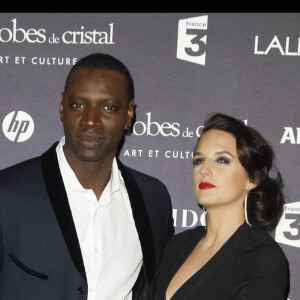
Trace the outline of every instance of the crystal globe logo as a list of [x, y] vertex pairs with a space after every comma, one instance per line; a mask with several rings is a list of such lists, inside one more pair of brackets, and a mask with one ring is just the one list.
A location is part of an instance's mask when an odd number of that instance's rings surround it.
[[4, 119], [2, 125], [2, 129], [4, 134], [10, 141], [15, 142], [23, 142], [27, 140], [32, 136], [34, 129], [34, 122], [30, 115], [23, 111], [13, 111], [8, 114]]

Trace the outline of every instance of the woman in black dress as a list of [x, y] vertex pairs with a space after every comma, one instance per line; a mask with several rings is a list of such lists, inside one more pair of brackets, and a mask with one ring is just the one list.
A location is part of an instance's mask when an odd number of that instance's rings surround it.
[[[280, 174], [273, 166], [273, 152], [270, 146], [258, 132], [237, 119], [221, 114], [216, 114], [209, 117], [205, 122], [203, 132], [196, 145], [193, 161], [194, 168], [193, 173], [194, 188], [197, 201], [206, 213], [206, 226], [201, 226], [179, 233], [172, 238], [165, 249], [164, 258], [153, 285], [152, 293], [154, 300], [279, 300], [286, 300], [289, 286], [289, 278], [288, 263], [282, 250], [267, 231], [274, 229], [282, 213], [284, 201], [282, 191], [282, 183]], [[275, 170], [276, 176], [270, 176], [270, 169]]]

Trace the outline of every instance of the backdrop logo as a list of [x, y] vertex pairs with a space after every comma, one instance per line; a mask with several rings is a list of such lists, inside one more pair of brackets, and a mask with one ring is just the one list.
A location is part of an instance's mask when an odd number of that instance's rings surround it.
[[205, 65], [207, 36], [206, 33], [207, 29], [208, 15], [203, 16], [179, 20], [178, 25], [177, 55], [177, 58], [183, 60], [202, 65]]
[[6, 27], [0, 28], [0, 42], [5, 43], [11, 42], [16, 43], [22, 43], [26, 42], [31, 43], [43, 43], [47, 42], [51, 44], [57, 44], [61, 43], [68, 44], [114, 44], [113, 37], [113, 23], [108, 25], [109, 28], [105, 30], [101, 30], [93, 29], [91, 30], [87, 29], [83, 26], [74, 30], [68, 30], [62, 33], [62, 35], [58, 35], [55, 33], [47, 33], [46, 29], [40, 28], [39, 29], [33, 28], [23, 28], [16, 19], [12, 19], [10, 24]]
[[280, 243], [300, 248], [300, 202], [295, 202], [293, 203], [289, 203], [284, 205], [284, 211], [282, 216], [277, 226], [275, 236], [275, 240]]
[[290, 127], [284, 127], [284, 132], [281, 139], [280, 143], [283, 144], [287, 143], [294, 144], [300, 144], [300, 127], [297, 127], [294, 131], [294, 128]]
[[161, 124], [155, 121], [152, 121], [151, 116], [151, 112], [147, 112], [149, 113], [146, 113], [148, 119], [144, 122], [140, 121], [135, 122], [133, 129], [133, 134], [139, 136], [143, 135], [152, 136], [162, 135], [163, 136], [169, 136], [176, 137], [180, 134], [180, 130], [179, 128], [180, 124], [176, 122], [174, 123], [164, 122]]
[[4, 42], [5, 43], [7, 42], [22, 43], [26, 41], [30, 43], [44, 43], [46, 39], [45, 35], [46, 31], [45, 29], [37, 29], [33, 28], [25, 29], [18, 27], [17, 23], [17, 19], [13, 19], [11, 20], [12, 24], [10, 26], [3, 28], [0, 29], [0, 42]]
[[23, 142], [29, 139], [33, 133], [34, 129], [34, 122], [30, 115], [25, 112], [21, 111], [14, 111], [10, 113], [4, 118], [2, 125], [2, 129], [6, 137], [13, 142]]
[[205, 214], [199, 210], [199, 212], [193, 211], [195, 210], [185, 209], [180, 210], [176, 209], [172, 209], [173, 223], [174, 227], [191, 228], [200, 225], [204, 226], [206, 222], [205, 219]]
[[[146, 135], [147, 136], [152, 136], [152, 137], [160, 135], [166, 137], [178, 137], [189, 138], [200, 137], [203, 129], [203, 125], [200, 125], [193, 129], [187, 127], [181, 128], [180, 122], [172, 122], [174, 123], [166, 122], [157, 122], [155, 118], [153, 117], [151, 111], [146, 114], [146, 120], [141, 121], [141, 120], [135, 122], [133, 126], [133, 130], [132, 131], [133, 135], [140, 136]], [[249, 121], [246, 119], [242, 121], [247, 125]]]
[[267, 55], [271, 52], [278, 53], [283, 56], [300, 56], [300, 38], [296, 39], [290, 39], [290, 37], [286, 37], [285, 39], [281, 39], [281, 40], [275, 35], [271, 41], [270, 42], [263, 39], [262, 41], [261, 41], [259, 36], [255, 36], [254, 50], [254, 54], [257, 55]]

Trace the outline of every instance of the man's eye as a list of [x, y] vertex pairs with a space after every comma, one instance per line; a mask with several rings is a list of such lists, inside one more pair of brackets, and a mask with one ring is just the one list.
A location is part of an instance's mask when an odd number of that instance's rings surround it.
[[115, 111], [118, 109], [113, 105], [106, 105], [102, 108], [106, 111]]
[[72, 108], [76, 109], [80, 109], [83, 108], [83, 104], [79, 103], [73, 103], [72, 106]]
[[196, 158], [193, 160], [193, 164], [194, 166], [198, 165], [203, 164], [204, 160], [203, 158]]

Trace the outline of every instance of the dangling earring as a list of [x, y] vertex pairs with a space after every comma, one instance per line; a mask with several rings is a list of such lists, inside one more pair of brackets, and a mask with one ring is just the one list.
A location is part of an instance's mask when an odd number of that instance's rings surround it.
[[203, 205], [203, 210], [205, 217], [205, 231], [207, 228], [207, 222], [208, 224], [207, 217], [207, 211]]
[[251, 227], [252, 226], [248, 220], [247, 211], [247, 207], [248, 193], [246, 193], [244, 205], [245, 217], [246, 223]]

